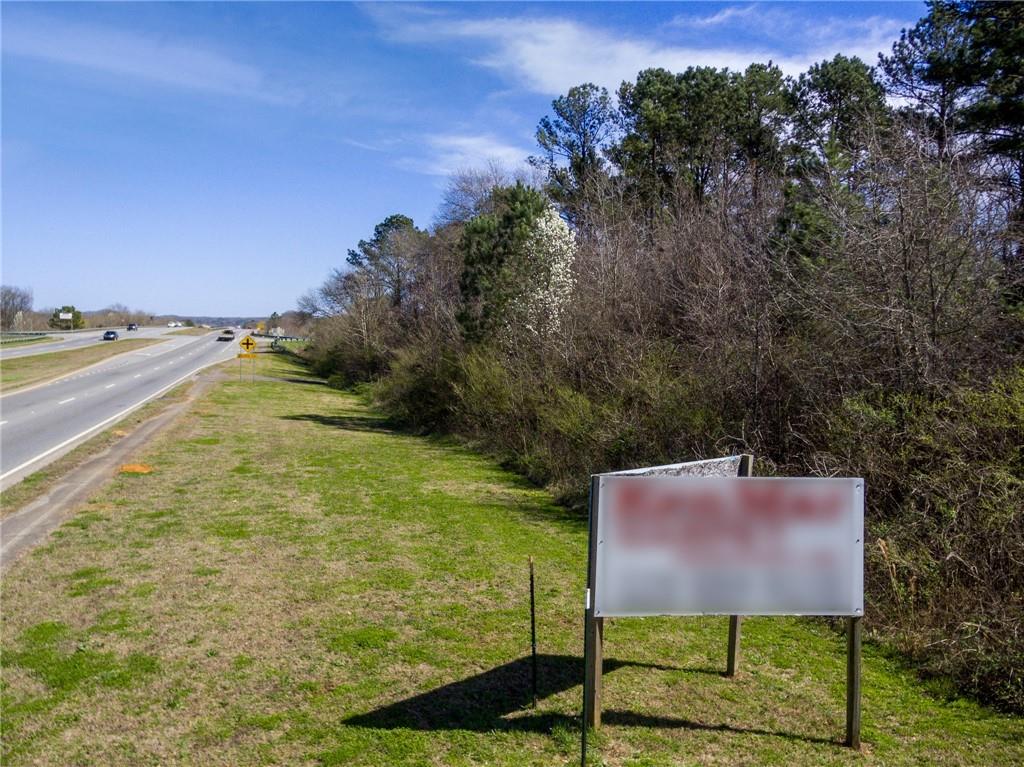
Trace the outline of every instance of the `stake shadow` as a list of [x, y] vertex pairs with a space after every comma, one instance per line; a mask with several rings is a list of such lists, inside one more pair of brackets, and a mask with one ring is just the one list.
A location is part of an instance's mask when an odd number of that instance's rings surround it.
[[[522, 717], [506, 718], [510, 714], [524, 709], [532, 703], [532, 661], [529, 655], [476, 675], [374, 710], [344, 719], [344, 724], [371, 728], [429, 730], [467, 730], [481, 732], [500, 730], [521, 730], [547, 733], [557, 724], [573, 721], [573, 717], [556, 714], [542, 714]], [[542, 699], [582, 684], [584, 672], [583, 658], [574, 656], [542, 654], [538, 656], [538, 699]], [[605, 675], [625, 666], [670, 670], [674, 668], [652, 664], [605, 659], [603, 667]]]

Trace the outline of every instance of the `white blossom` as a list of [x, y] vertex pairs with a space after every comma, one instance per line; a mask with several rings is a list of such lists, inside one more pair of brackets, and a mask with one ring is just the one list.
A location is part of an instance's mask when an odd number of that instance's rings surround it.
[[530, 331], [537, 334], [543, 334], [557, 329], [571, 298], [575, 283], [573, 267], [576, 251], [575, 234], [553, 208], [549, 207], [536, 221], [525, 248], [525, 270], [521, 308], [523, 312], [523, 324]]

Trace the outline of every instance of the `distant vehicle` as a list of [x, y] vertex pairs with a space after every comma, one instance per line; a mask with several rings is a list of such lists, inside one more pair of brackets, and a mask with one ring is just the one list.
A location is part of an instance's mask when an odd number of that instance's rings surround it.
[[127, 331], [137, 331], [138, 327], [137, 323], [129, 323], [127, 326]]
[[235, 334], [232, 329], [223, 329], [216, 340], [219, 341], [225, 341], [225, 342], [234, 340]]
[[104, 341], [114, 341], [118, 340], [119, 336], [117, 332], [112, 330], [109, 330], [104, 333], [103, 338]]

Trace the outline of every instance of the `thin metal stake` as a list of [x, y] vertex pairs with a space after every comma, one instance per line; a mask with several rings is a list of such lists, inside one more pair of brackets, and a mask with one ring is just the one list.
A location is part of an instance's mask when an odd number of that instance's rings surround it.
[[532, 679], [533, 707], [536, 708], [538, 704], [538, 669], [535, 604], [535, 590], [534, 561], [532, 555], [529, 558], [530, 582], [530, 601], [531, 623], [532, 670]]

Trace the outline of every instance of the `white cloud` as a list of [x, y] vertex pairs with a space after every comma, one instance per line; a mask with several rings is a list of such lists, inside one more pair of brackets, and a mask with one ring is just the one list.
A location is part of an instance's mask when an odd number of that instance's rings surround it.
[[705, 17], [676, 17], [671, 27], [724, 25], [728, 23], [765, 24], [758, 14], [778, 14], [776, 25], [788, 25], [785, 47], [766, 33], [758, 48], [725, 45], [677, 44], [646, 38], [624, 35], [565, 18], [505, 17], [470, 19], [437, 15], [408, 17], [402, 8], [377, 8], [369, 11], [394, 42], [429, 44], [444, 42], [476, 43], [485, 51], [472, 59], [476, 64], [498, 71], [529, 90], [552, 95], [563, 94], [572, 86], [589, 81], [614, 89], [624, 80], [633, 80], [640, 70], [656, 66], [679, 72], [693, 65], [743, 70], [751, 63], [772, 61], [788, 74], [795, 75], [814, 63], [839, 53], [858, 56], [873, 65], [879, 52], [888, 50], [904, 21], [874, 17], [853, 22], [819, 18], [801, 23], [787, 11], [747, 6]]
[[36, 16], [20, 16], [4, 20], [3, 55], [35, 59], [178, 88], [224, 94], [278, 103], [290, 103], [296, 100], [296, 94], [272, 85], [262, 70], [207, 47], [101, 26], [69, 23]]
[[530, 154], [529, 150], [512, 145], [491, 134], [450, 133], [426, 135], [422, 140], [425, 156], [417, 158], [404, 158], [398, 161], [399, 167], [416, 172], [430, 175], [447, 176], [461, 170], [484, 167], [489, 161], [497, 161], [500, 165], [514, 169], [523, 165]]
[[682, 24], [704, 28], [717, 26], [734, 19], [746, 17], [757, 12], [756, 6], [729, 6], [709, 16], [700, 16], [690, 17], [684, 16], [678, 17], [669, 23], [675, 25]]

